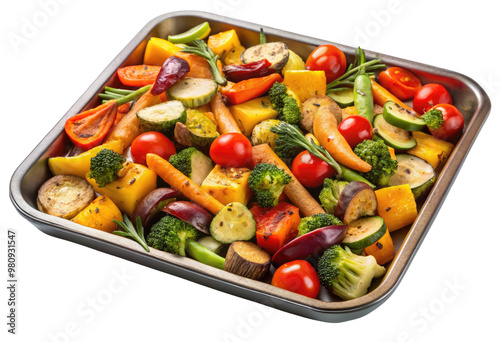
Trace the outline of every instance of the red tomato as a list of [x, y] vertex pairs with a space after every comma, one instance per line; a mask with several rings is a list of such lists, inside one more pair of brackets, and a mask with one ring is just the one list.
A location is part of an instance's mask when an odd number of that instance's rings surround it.
[[161, 133], [154, 131], [145, 132], [134, 139], [131, 145], [131, 155], [134, 162], [139, 164], [146, 165], [146, 155], [149, 153], [153, 153], [167, 160], [168, 160], [170, 156], [176, 154], [176, 150], [174, 145], [171, 140]]
[[428, 110], [440, 110], [443, 115], [444, 124], [437, 129], [429, 129], [432, 135], [437, 138], [449, 141], [459, 136], [463, 129], [464, 125], [464, 120], [463, 116], [459, 110], [454, 106], [450, 104], [439, 104]]
[[382, 72], [378, 76], [378, 80], [380, 84], [399, 99], [403, 101], [409, 100], [414, 97], [417, 91], [421, 87], [421, 83], [417, 76], [405, 69], [398, 67], [391, 67]]
[[419, 89], [415, 95], [413, 101], [413, 108], [419, 115], [423, 114], [432, 107], [438, 104], [452, 104], [452, 100], [449, 93], [442, 85], [438, 84], [426, 84]]
[[215, 139], [210, 148], [210, 156], [214, 162], [224, 167], [245, 167], [251, 158], [252, 147], [248, 138], [240, 133], [227, 133], [221, 135]]
[[303, 151], [295, 157], [292, 163], [292, 172], [302, 185], [309, 188], [315, 188], [321, 186], [325, 178], [330, 178], [336, 174], [336, 172], [334, 168], [321, 159], [311, 154], [307, 151]]
[[160, 66], [142, 65], [133, 65], [120, 68], [117, 70], [117, 74], [122, 84], [130, 86], [136, 86], [141, 87], [150, 84], [154, 83], [159, 72], [161, 68]]
[[336, 79], [345, 73], [346, 67], [346, 58], [344, 53], [334, 45], [326, 44], [317, 47], [309, 56], [306, 62], [306, 70], [321, 70], [325, 71], [326, 78], [328, 83]]
[[304, 260], [296, 260], [284, 264], [277, 269], [274, 274], [272, 280], [272, 285], [284, 289], [312, 298], [316, 298], [318, 296], [320, 289], [320, 283], [319, 278], [315, 270], [310, 263]]
[[339, 124], [338, 129], [339, 131], [346, 140], [350, 146], [350, 147], [354, 149], [356, 145], [357, 145], [365, 140], [370, 140], [373, 136], [373, 129], [370, 123], [366, 118], [359, 115], [351, 115], [345, 119]]

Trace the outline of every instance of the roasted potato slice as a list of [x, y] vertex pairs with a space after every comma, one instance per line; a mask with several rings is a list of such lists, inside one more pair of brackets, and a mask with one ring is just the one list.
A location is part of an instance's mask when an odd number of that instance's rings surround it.
[[314, 118], [320, 107], [325, 106], [330, 106], [336, 117], [338, 123], [342, 122], [342, 111], [336, 102], [328, 96], [315, 96], [309, 99], [302, 103], [302, 108], [301, 112], [302, 118], [300, 122], [300, 126], [307, 131], [312, 133], [313, 127]]
[[259, 61], [263, 59], [266, 59], [272, 64], [268, 67], [275, 70], [279, 72], [279, 71], [284, 68], [288, 61], [290, 55], [289, 50], [287, 46], [284, 42], [271, 42], [269, 43], [261, 44], [253, 46], [243, 51], [241, 55], [241, 59], [245, 65], [246, 64], [253, 62]]
[[37, 202], [37, 206], [40, 211], [55, 216], [70, 219], [74, 217], [94, 200], [94, 191], [91, 185], [85, 180], [79, 177], [71, 175], [57, 175], [46, 181], [40, 188], [38, 192]]

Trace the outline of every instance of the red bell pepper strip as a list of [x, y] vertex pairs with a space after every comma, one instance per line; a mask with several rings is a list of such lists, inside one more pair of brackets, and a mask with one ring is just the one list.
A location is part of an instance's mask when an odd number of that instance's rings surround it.
[[153, 84], [161, 68], [160, 66], [144, 65], [132, 65], [117, 69], [117, 75], [120, 80], [122, 84], [129, 86], [137, 87], [141, 87], [146, 85]]
[[117, 105], [115, 100], [111, 100], [99, 106], [76, 115], [67, 120], [65, 124], [65, 131], [72, 142], [78, 147], [83, 150], [88, 150], [101, 144], [114, 123], [117, 113]]
[[283, 80], [280, 74], [276, 73], [272, 74], [264, 77], [254, 78], [242, 81], [235, 84], [228, 89], [224, 88], [222, 90], [222, 94], [225, 95], [232, 104], [239, 104], [258, 97], [266, 93], [272, 86], [276, 82], [282, 82]]
[[226, 79], [232, 82], [239, 82], [247, 79], [261, 77], [269, 75], [276, 72], [274, 69], [270, 69], [269, 66], [272, 64], [266, 59], [262, 59], [262, 60], [240, 65], [236, 64], [224, 66], [223, 71], [225, 75]]
[[298, 228], [300, 222], [299, 209], [291, 204], [284, 202], [280, 202], [278, 205], [272, 208], [262, 208], [257, 205], [253, 206], [250, 210], [253, 215], [256, 222], [256, 237], [258, 245], [270, 253], [273, 254], [297, 236]]

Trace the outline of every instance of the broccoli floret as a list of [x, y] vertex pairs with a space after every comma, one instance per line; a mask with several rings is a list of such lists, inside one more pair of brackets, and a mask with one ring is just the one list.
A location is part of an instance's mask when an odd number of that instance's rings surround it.
[[255, 193], [259, 207], [273, 207], [278, 204], [278, 200], [286, 184], [290, 183], [292, 179], [291, 176], [282, 169], [273, 164], [267, 163], [261, 163], [256, 165], [251, 172], [248, 181], [249, 188]]
[[377, 264], [376, 259], [372, 256], [361, 256], [354, 254], [346, 246], [345, 250], [339, 245], [334, 245], [325, 251], [318, 263], [318, 274], [321, 284], [338, 296], [345, 300], [357, 298], [367, 293], [368, 288], [371, 284], [373, 278], [382, 276], [385, 272], [385, 268]]
[[295, 99], [287, 93], [287, 87], [283, 83], [275, 82], [269, 91], [269, 98], [274, 110], [278, 111], [278, 119], [279, 119], [293, 125], [297, 125], [301, 119], [301, 114], [300, 107]]
[[342, 225], [343, 223], [338, 218], [331, 214], [319, 213], [320, 214], [315, 214], [311, 216], [301, 218], [300, 223], [298, 229], [298, 236], [300, 236], [310, 232], [316, 229], [333, 225]]
[[434, 130], [440, 128], [444, 123], [443, 114], [441, 110], [435, 109], [434, 109], [427, 111], [425, 114], [420, 117], [430, 129]]
[[89, 177], [95, 180], [99, 187], [103, 187], [107, 184], [113, 182], [118, 176], [118, 172], [123, 168], [123, 164], [126, 160], [124, 157], [110, 149], [102, 149], [95, 156], [91, 158], [90, 167], [90, 172]]
[[334, 214], [335, 209], [337, 205], [339, 198], [343, 190], [349, 183], [348, 181], [333, 180], [329, 178], [325, 178], [323, 185], [323, 189], [321, 191], [319, 195], [319, 199], [322, 206], [328, 214]]
[[359, 144], [354, 149], [354, 153], [360, 157], [363, 160], [372, 166], [372, 169], [368, 172], [362, 174], [366, 179], [379, 187], [383, 187], [387, 186], [390, 178], [395, 172], [397, 168], [397, 160], [392, 159], [388, 148], [380, 138], [376, 140], [366, 140]]
[[188, 239], [192, 239], [196, 240], [198, 237], [198, 230], [191, 225], [184, 221], [175, 217], [166, 215], [151, 227], [151, 230], [147, 237], [147, 244], [154, 248], [175, 254], [185, 256], [186, 243]]

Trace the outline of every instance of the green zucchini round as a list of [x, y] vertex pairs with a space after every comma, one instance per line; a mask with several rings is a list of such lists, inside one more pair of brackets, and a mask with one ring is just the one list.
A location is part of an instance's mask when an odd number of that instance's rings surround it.
[[138, 111], [136, 115], [140, 125], [144, 131], [157, 131], [166, 134], [172, 132], [177, 122], [185, 123], [187, 116], [186, 109], [182, 103], [178, 101], [169, 101], [167, 102], [161, 103]]
[[424, 196], [432, 187], [436, 179], [436, 173], [432, 165], [423, 159], [413, 155], [407, 154], [397, 154], [396, 158], [398, 162], [398, 167], [395, 173], [389, 181], [389, 186], [393, 186], [405, 184], [409, 184], [416, 200]]
[[384, 140], [387, 145], [399, 150], [407, 150], [416, 146], [417, 143], [409, 131], [397, 127], [390, 124], [384, 119], [383, 115], [379, 114], [380, 115], [376, 115], [373, 121], [373, 126], [375, 130], [377, 136]]
[[255, 235], [256, 231], [256, 223], [250, 210], [244, 205], [238, 202], [232, 202], [225, 206], [213, 219], [210, 226], [210, 235], [217, 241], [224, 244], [229, 244], [235, 241], [244, 241], [252, 239]]
[[344, 89], [336, 91], [329, 91], [327, 95], [331, 98], [338, 104], [340, 108], [345, 108], [349, 106], [353, 106], [354, 104], [354, 94], [353, 89], [349, 88], [345, 89]]
[[373, 244], [381, 238], [386, 232], [387, 228], [383, 219], [378, 216], [366, 216], [349, 223], [346, 231], [346, 235], [342, 243], [346, 246], [353, 250], [361, 250]]
[[217, 92], [218, 86], [214, 80], [208, 79], [187, 77], [180, 80], [167, 90], [167, 96], [169, 100], [177, 100], [182, 102], [186, 107], [191, 108], [198, 107], [210, 102]]
[[392, 125], [408, 131], [420, 131], [426, 128], [425, 122], [414, 112], [408, 110], [402, 107], [396, 103], [392, 101], [388, 101], [384, 104], [383, 111], [383, 116], [386, 121]]

